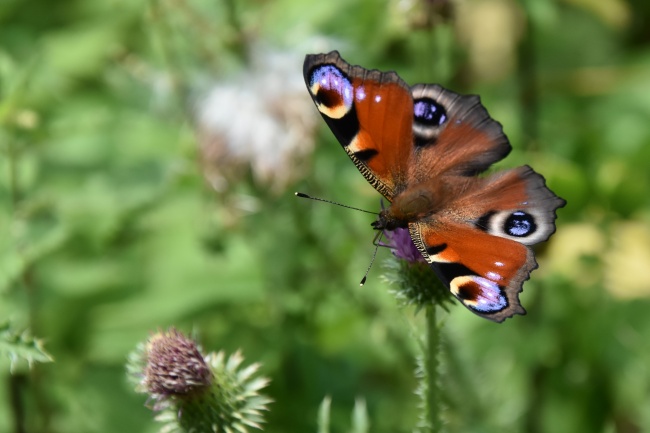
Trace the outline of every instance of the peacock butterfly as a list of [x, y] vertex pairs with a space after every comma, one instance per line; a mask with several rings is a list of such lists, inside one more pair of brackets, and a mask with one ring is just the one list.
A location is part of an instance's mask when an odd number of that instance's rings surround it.
[[439, 277], [460, 302], [477, 315], [498, 322], [517, 314], [526, 314], [518, 299], [523, 283], [537, 266], [531, 245], [547, 240], [555, 230], [556, 210], [567, 203], [546, 187], [544, 178], [527, 165], [484, 176], [478, 176], [496, 162], [507, 156], [511, 147], [499, 123], [491, 118], [478, 97], [456, 94], [436, 84], [407, 85], [395, 72], [383, 72], [350, 65], [334, 51], [328, 54], [306, 55], [303, 70], [306, 85], [317, 108], [348, 155], [368, 182], [391, 202], [372, 225], [375, 230], [391, 230], [407, 228], [415, 245]]

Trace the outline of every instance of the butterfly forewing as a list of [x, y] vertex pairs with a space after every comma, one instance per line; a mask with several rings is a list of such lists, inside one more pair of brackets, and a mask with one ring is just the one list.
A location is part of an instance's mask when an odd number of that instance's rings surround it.
[[409, 87], [394, 73], [382, 73], [347, 64], [335, 52], [325, 55], [310, 55], [305, 59], [304, 70], [305, 80], [310, 93], [319, 111], [343, 147], [355, 164], [370, 183], [389, 200], [406, 185], [412, 151], [413, 106]]

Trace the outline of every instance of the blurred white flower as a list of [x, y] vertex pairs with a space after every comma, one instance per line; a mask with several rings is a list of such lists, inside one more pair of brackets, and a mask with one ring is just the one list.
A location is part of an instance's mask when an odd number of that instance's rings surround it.
[[204, 98], [199, 101], [196, 118], [205, 173], [211, 185], [219, 192], [226, 191], [230, 182], [240, 179], [244, 168], [249, 165], [256, 182], [266, 188], [277, 192], [283, 189], [291, 181], [301, 174], [301, 164], [312, 152], [314, 145], [314, 134], [317, 121], [317, 113], [305, 87], [302, 71], [303, 55], [258, 49], [253, 54], [251, 67], [231, 81], [219, 83], [212, 87]]

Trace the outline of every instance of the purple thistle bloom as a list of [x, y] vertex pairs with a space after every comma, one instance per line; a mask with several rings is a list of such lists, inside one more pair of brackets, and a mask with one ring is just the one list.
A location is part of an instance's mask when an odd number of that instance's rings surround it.
[[[396, 297], [407, 305], [416, 305], [418, 310], [427, 305], [438, 305], [446, 310], [448, 304], [452, 302], [453, 297], [447, 285], [443, 284], [432, 267], [424, 258], [414, 243], [407, 228], [397, 228], [390, 231], [383, 231], [387, 241], [384, 245], [390, 247], [393, 255], [397, 259], [386, 262], [388, 271], [385, 275], [386, 280], [396, 285], [398, 289], [394, 291]], [[382, 209], [384, 208], [382, 201]]]
[[144, 383], [148, 391], [156, 399], [161, 400], [174, 395], [186, 395], [196, 390], [204, 388], [212, 383], [212, 373], [199, 350], [196, 343], [175, 329], [171, 329], [169, 332], [155, 334], [149, 341], [147, 348], [147, 363], [144, 373]]
[[149, 401], [153, 401], [152, 410], [159, 412], [155, 419], [164, 423], [160, 431], [171, 432], [213, 432], [248, 433], [250, 428], [261, 429], [264, 422], [263, 414], [271, 400], [258, 392], [270, 382], [266, 378], [256, 376], [260, 364], [242, 367], [243, 357], [239, 351], [227, 357], [224, 352], [203, 354], [198, 344], [172, 327], [169, 331], [155, 333], [146, 343], [141, 344], [129, 357], [127, 369], [133, 382], [137, 381], [136, 391], [149, 394]]
[[398, 258], [406, 261], [410, 263], [418, 263], [416, 262], [427, 263], [411, 239], [408, 228], [398, 228], [391, 231], [384, 231], [384, 234], [388, 242], [386, 245], [391, 248], [393, 254]]

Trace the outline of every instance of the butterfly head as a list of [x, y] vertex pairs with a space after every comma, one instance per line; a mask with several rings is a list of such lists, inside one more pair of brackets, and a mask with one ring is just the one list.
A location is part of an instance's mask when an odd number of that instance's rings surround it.
[[393, 209], [391, 205], [391, 207], [384, 209], [380, 212], [377, 220], [371, 223], [373, 229], [381, 231], [385, 230], [388, 231], [392, 231], [399, 228], [408, 228], [408, 221], [404, 220], [393, 213]]

